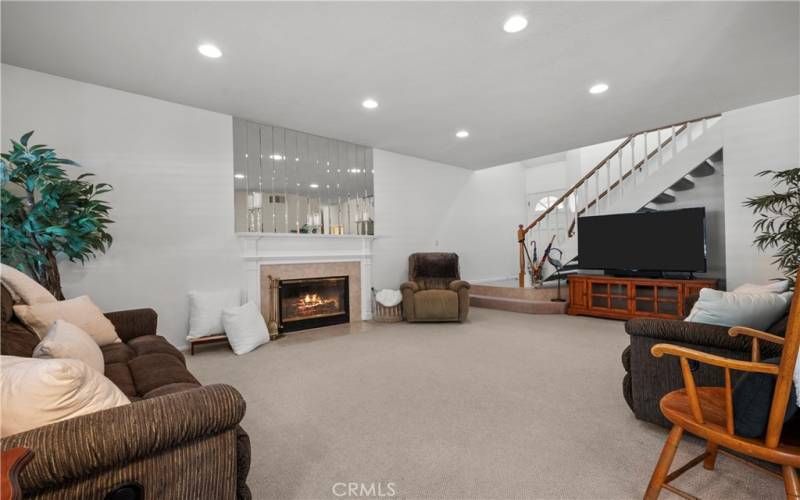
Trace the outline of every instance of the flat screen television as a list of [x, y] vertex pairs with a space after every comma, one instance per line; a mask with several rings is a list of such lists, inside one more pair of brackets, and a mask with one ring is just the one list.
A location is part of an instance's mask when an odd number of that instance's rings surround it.
[[676, 272], [706, 272], [705, 208], [691, 208], [678, 210], [578, 217], [578, 259], [580, 269], [593, 269], [614, 272], [642, 272], [653, 273]]

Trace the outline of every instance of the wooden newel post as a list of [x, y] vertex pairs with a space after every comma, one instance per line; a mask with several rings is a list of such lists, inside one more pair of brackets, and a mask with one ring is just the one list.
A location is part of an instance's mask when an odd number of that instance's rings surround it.
[[521, 223], [518, 227], [517, 235], [517, 239], [519, 244], [519, 272], [518, 277], [519, 283], [519, 287], [522, 288], [525, 286], [525, 232], [524, 227]]

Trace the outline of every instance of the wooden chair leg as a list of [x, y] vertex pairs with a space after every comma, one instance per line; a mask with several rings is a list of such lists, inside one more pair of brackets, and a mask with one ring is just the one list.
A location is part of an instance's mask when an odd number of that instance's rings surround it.
[[792, 467], [786, 465], [782, 467], [784, 480], [787, 499], [800, 499], [800, 482], [798, 479], [797, 471]]
[[703, 467], [708, 470], [714, 470], [717, 456], [718, 446], [717, 444], [709, 441], [707, 444], [707, 453], [709, 454], [705, 459], [703, 463]]
[[644, 496], [644, 500], [656, 500], [658, 497], [668, 473], [684, 431], [681, 427], [674, 425], [671, 430], [663, 448], [658, 461], [652, 475], [647, 489]]

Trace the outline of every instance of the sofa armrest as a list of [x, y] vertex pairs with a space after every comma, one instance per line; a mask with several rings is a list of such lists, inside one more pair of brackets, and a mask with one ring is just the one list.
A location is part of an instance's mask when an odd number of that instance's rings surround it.
[[464, 280], [454, 280], [449, 283], [449, 289], [457, 292], [461, 289], [469, 289], [470, 287], [470, 283]]
[[142, 309], [137, 309], [111, 312], [103, 314], [112, 322], [119, 337], [125, 342], [142, 335], [157, 335], [157, 314], [155, 310], [147, 308]]
[[648, 337], [663, 342], [678, 342], [684, 344], [745, 352], [749, 352], [751, 348], [751, 341], [746, 337], [733, 337], [728, 334], [730, 328], [725, 326], [688, 322], [680, 320], [645, 318], [637, 318], [626, 321], [625, 331], [631, 336]]
[[20, 475], [20, 484], [24, 490], [39, 489], [57, 485], [158, 453], [185, 443], [233, 429], [243, 418], [245, 411], [245, 401], [233, 387], [226, 385], [210, 385], [195, 389], [154, 398], [78, 417], [3, 438], [0, 445], [3, 450], [18, 447], [25, 447], [34, 451], [34, 457]]

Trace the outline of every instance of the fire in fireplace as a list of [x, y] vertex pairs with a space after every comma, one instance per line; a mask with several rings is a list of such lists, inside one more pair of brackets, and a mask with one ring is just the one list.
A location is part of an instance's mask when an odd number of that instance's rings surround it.
[[349, 284], [347, 275], [339, 277], [311, 278], [280, 280], [278, 292], [279, 314], [278, 322], [280, 333], [349, 322]]

